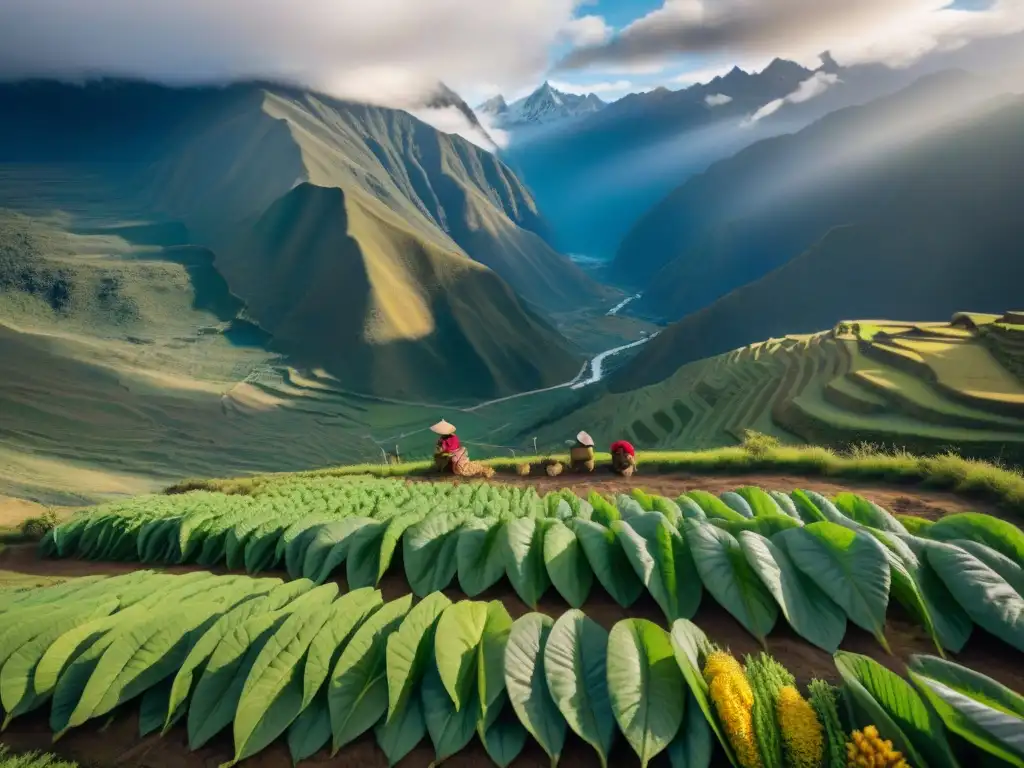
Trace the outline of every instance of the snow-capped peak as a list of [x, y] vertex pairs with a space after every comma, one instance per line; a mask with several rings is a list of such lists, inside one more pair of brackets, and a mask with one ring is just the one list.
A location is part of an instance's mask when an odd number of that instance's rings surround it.
[[496, 96], [477, 107], [478, 112], [492, 117], [500, 127], [510, 127], [545, 124], [596, 112], [605, 107], [606, 103], [594, 94], [580, 95], [562, 92], [553, 87], [549, 82], [545, 82], [531, 94], [510, 104], [501, 96]]

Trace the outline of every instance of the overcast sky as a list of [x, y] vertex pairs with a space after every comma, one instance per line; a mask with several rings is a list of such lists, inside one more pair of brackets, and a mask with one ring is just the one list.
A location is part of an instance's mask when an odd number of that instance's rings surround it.
[[519, 97], [548, 77], [563, 90], [594, 91], [609, 99], [662, 85], [674, 88], [713, 77], [737, 64], [757, 70], [777, 55], [813, 65], [819, 52], [829, 49], [840, 63], [879, 62], [898, 67], [969, 42], [1024, 30], [1024, 0], [886, 0], [0, 0], [0, 76], [137, 76], [174, 82], [264, 78], [292, 80], [339, 95], [393, 103], [442, 79], [473, 104], [497, 92]]

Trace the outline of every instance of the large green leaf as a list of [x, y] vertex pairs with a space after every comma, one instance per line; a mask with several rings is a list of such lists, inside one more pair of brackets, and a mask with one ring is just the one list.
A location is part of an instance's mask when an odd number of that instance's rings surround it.
[[754, 512], [751, 506], [744, 497], [732, 491], [727, 491], [720, 494], [719, 498], [724, 502], [732, 509], [744, 517], [749, 519], [754, 517]]
[[1018, 649], [1024, 652], [1024, 599], [1005, 579], [975, 556], [958, 547], [940, 542], [933, 542], [926, 550], [928, 560], [953, 596], [972, 620], [987, 631]]
[[326, 688], [322, 690], [292, 723], [288, 731], [287, 742], [294, 765], [310, 757], [327, 745], [331, 737], [331, 727]]
[[[380, 543], [377, 559], [377, 571], [375, 584], [379, 584], [392, 562], [395, 550], [408, 528], [428, 517], [428, 510], [422, 509], [396, 516], [389, 521]], [[350, 579], [349, 586], [353, 586]]]
[[414, 594], [422, 598], [433, 592], [441, 591], [449, 585], [454, 577], [457, 567], [456, 549], [461, 518], [451, 513], [430, 516], [409, 528], [403, 537], [403, 557], [407, 580]]
[[302, 576], [320, 583], [324, 583], [347, 556], [352, 534], [363, 526], [375, 522], [368, 518], [349, 517], [336, 522], [326, 523], [315, 527], [306, 547], [303, 557]]
[[709, 768], [714, 754], [714, 738], [708, 722], [692, 690], [688, 689], [683, 724], [667, 750], [672, 768]]
[[1024, 697], [982, 674], [945, 660], [927, 656], [913, 656], [909, 666], [909, 673], [913, 682], [927, 699], [949, 730], [970, 742], [980, 749], [1017, 768], [1024, 768]]
[[794, 503], [798, 516], [804, 523], [808, 524], [816, 522], [822, 522], [828, 519], [809, 496], [807, 492], [802, 490], [795, 490], [790, 494], [790, 498]]
[[587, 599], [593, 582], [594, 574], [579, 543], [573, 530], [560, 521], [555, 520], [548, 524], [544, 539], [544, 562], [551, 581], [557, 590], [571, 607], [580, 608]]
[[864, 713], [864, 722], [856, 723], [860, 728], [873, 723], [893, 744], [895, 749], [903, 753], [911, 765], [935, 768], [956, 768], [957, 762], [945, 738], [940, 722], [914, 689], [912, 685], [895, 673], [866, 656], [847, 652], [835, 653], [836, 666], [846, 686], [846, 691]]
[[536, 608], [539, 601], [551, 583], [544, 561], [544, 540], [546, 531], [552, 521], [542, 518], [523, 517], [508, 523], [506, 527], [507, 546], [504, 550], [506, 557], [506, 572], [517, 594], [530, 608]]
[[344, 650], [331, 674], [328, 685], [328, 700], [333, 738], [332, 754], [374, 726], [387, 713], [388, 697], [386, 670], [386, 640], [398, 627], [411, 608], [413, 596], [408, 596], [388, 603], [371, 615], [355, 633]]
[[346, 581], [350, 589], [377, 585], [380, 560], [380, 555], [383, 538], [389, 526], [386, 522], [376, 521], [361, 527], [351, 535], [348, 545], [348, 551], [346, 559]]
[[787, 621], [794, 630], [811, 643], [831, 653], [837, 650], [845, 634], [847, 621], [845, 613], [795, 566], [784, 551], [770, 540], [752, 532], [739, 533], [739, 544], [749, 565], [778, 604]]
[[519, 721], [511, 707], [504, 701], [504, 705], [490, 723], [480, 722], [477, 730], [488, 756], [500, 768], [507, 768], [519, 755], [525, 746], [527, 735], [527, 731]]
[[673, 741], [682, 723], [685, 703], [685, 690], [682, 673], [675, 659], [669, 634], [652, 622], [639, 619], [627, 619], [616, 623], [609, 636], [607, 655], [607, 682], [612, 712], [622, 732], [640, 759], [643, 768]]
[[760, 488], [753, 486], [747, 486], [736, 489], [735, 493], [745, 500], [754, 517], [763, 517], [787, 514], [780, 507], [776, 500], [766, 492]]
[[722, 500], [712, 494], [705, 491], [693, 490], [685, 493], [685, 496], [691, 499], [698, 504], [708, 518], [743, 521], [748, 518], [734, 510]]
[[[403, 620], [398, 630], [388, 637], [386, 648], [386, 666], [389, 701], [387, 720], [392, 720], [408, 699], [421, 680], [426, 666], [430, 661], [434, 646], [435, 631], [441, 614], [451, 605], [451, 601], [441, 593], [433, 593], [412, 608]], [[388, 731], [390, 737], [395, 735]]]
[[548, 637], [544, 653], [544, 669], [547, 686], [553, 701], [571, 729], [597, 751], [602, 766], [606, 766], [615, 734], [615, 721], [609, 697], [606, 668], [607, 660], [608, 632], [579, 610], [570, 610], [556, 621]]
[[[333, 610], [324, 611], [315, 606], [294, 613], [271, 637], [257, 656], [246, 678], [235, 713], [233, 729], [235, 752], [232, 764], [259, 752], [284, 732], [312, 699], [305, 700], [303, 696], [303, 660], [311, 644], [329, 620], [338, 616]], [[369, 597], [366, 593], [361, 593], [348, 604], [356, 604], [360, 598]]]
[[192, 692], [208, 661], [223, 638], [247, 621], [257, 615], [281, 609], [303, 594], [308, 593], [313, 583], [305, 578], [274, 587], [267, 595], [243, 602], [221, 616], [199, 639], [192, 647], [172, 681], [168, 702], [168, 709], [163, 727], [164, 734], [185, 714], [185, 703]]
[[596, 522], [577, 519], [573, 523], [573, 528], [585, 555], [598, 581], [605, 590], [621, 607], [629, 608], [643, 592], [645, 586], [636, 575], [628, 558], [619, 543], [614, 531]]
[[302, 709], [306, 708], [321, 689], [351, 637], [368, 617], [378, 610], [383, 604], [382, 592], [367, 587], [359, 589], [342, 596], [329, 606], [325, 622], [310, 643], [303, 670], [303, 684]]
[[475, 597], [491, 587], [505, 576], [505, 569], [507, 540], [504, 523], [494, 518], [474, 518], [467, 521], [459, 531], [456, 552], [459, 586], [468, 597]]
[[221, 639], [209, 660], [197, 684], [188, 709], [187, 723], [190, 750], [198, 749], [232, 722], [248, 674], [257, 657], [276, 630], [287, 620], [289, 613], [283, 610], [256, 615], [243, 623]]
[[507, 699], [504, 671], [505, 654], [513, 623], [511, 616], [499, 600], [488, 602], [486, 619], [476, 657], [477, 671], [476, 678], [480, 710], [480, 725], [490, 725], [494, 720]]
[[955, 539], [948, 542], [963, 549], [971, 554], [997, 573], [1019, 594], [1024, 595], [1024, 569], [1012, 560], [1001, 553], [984, 544], [975, 541]]
[[888, 511], [874, 503], [858, 495], [848, 492], [843, 492], [834, 497], [833, 502], [838, 510], [855, 522], [880, 530], [901, 534], [907, 533], [906, 528]]
[[912, 563], [916, 558], [913, 552], [896, 534], [869, 528], [864, 529], [884, 546], [890, 565], [891, 584], [890, 595], [901, 605], [922, 625], [940, 654], [944, 653], [943, 646], [935, 626], [931, 611], [923, 596], [920, 586], [908, 563]]
[[774, 627], [778, 617], [778, 607], [773, 598], [747, 560], [739, 543], [731, 534], [714, 526], [688, 521], [685, 525], [685, 535], [695, 561], [697, 570], [705, 586], [720, 604], [727, 610], [763, 645], [767, 636]]
[[860, 533], [830, 522], [818, 522], [777, 534], [772, 540], [782, 547], [795, 565], [844, 610], [851, 621], [873, 634], [888, 652], [889, 647], [884, 635], [885, 615], [888, 604], [891, 575], [888, 557], [882, 544], [866, 533]]
[[702, 598], [701, 584], [691, 551], [678, 530], [670, 525], [661, 513], [648, 513], [613, 523], [612, 528], [634, 571], [663, 611], [669, 622], [678, 618], [690, 618], [695, 614]]
[[376, 741], [388, 759], [389, 766], [394, 766], [412, 751], [427, 734], [426, 722], [424, 718], [422, 702], [419, 696], [413, 696], [403, 700], [396, 710], [386, 718], [379, 721], [375, 727]]
[[979, 513], [960, 513], [944, 517], [928, 528], [926, 535], [933, 540], [950, 541], [956, 539], [964, 539], [978, 542], [994, 549], [1024, 568], [1024, 531], [1011, 523], [991, 516]]
[[907, 571], [914, 580], [930, 615], [936, 636], [943, 647], [954, 652], [960, 652], [966, 644], [973, 630], [973, 623], [950, 592], [927, 558], [927, 549], [933, 542], [907, 534], [893, 537], [903, 545], [899, 552]]
[[34, 684], [36, 670], [45, 652], [58, 638], [75, 629], [109, 615], [117, 608], [117, 600], [112, 600], [96, 604], [88, 603], [57, 611], [52, 614], [50, 627], [16, 650], [0, 670], [0, 703], [5, 714], [3, 728], [7, 727], [14, 718], [32, 710], [45, 703], [47, 696], [36, 696]]
[[441, 614], [435, 634], [434, 649], [436, 664], [440, 678], [452, 701], [456, 711], [460, 711], [464, 703], [468, 701], [475, 688], [477, 669], [477, 652], [487, 620], [488, 607], [486, 603], [474, 601], [461, 601], [449, 607]]
[[189, 633], [218, 613], [219, 605], [212, 603], [194, 603], [139, 624], [113, 642], [98, 660], [65, 727], [75, 727], [94, 717], [106, 714], [120, 704], [130, 700], [175, 671], [187, 655]]
[[460, 710], [456, 709], [434, 665], [428, 665], [421, 688], [421, 700], [428, 733], [435, 748], [435, 766], [464, 748], [472, 740], [479, 718], [479, 702], [475, 692]]
[[673, 623], [670, 635], [671, 643], [675, 659], [690, 690], [706, 721], [711, 727], [731, 765], [738, 768], [738, 763], [733, 750], [722, 728], [710, 698], [709, 689], [702, 672], [704, 658], [712, 647], [709, 641], [701, 629], [688, 620], [680, 620]]
[[514, 623], [507, 641], [505, 660], [505, 680], [510, 702], [519, 720], [550, 757], [552, 766], [557, 765], [564, 747], [567, 725], [548, 689], [544, 671], [544, 656], [545, 646], [553, 625], [552, 618], [538, 613], [528, 613]]

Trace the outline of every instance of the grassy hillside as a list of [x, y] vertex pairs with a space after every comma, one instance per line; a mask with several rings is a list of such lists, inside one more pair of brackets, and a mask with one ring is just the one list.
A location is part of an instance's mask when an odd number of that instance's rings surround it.
[[154, 201], [174, 218], [180, 218], [201, 235], [219, 243], [233, 236], [232, 225], [253, 219], [297, 183], [305, 181], [324, 187], [338, 187], [368, 209], [385, 208], [398, 214], [407, 228], [437, 247], [462, 252], [493, 270], [527, 300], [549, 310], [584, 305], [608, 293], [563, 255], [557, 253], [546, 243], [547, 227], [527, 189], [499, 159], [458, 136], [443, 134], [402, 111], [338, 101], [321, 95], [277, 87], [254, 86], [228, 97], [190, 124], [187, 136], [155, 166], [150, 189]]
[[737, 444], [750, 429], [787, 442], [834, 446], [865, 441], [929, 453], [952, 448], [968, 455], [1024, 462], [1024, 381], [1019, 374], [1024, 357], [1024, 327], [992, 315], [957, 316], [955, 323], [843, 322], [829, 332], [772, 339], [680, 367], [666, 380], [631, 391], [608, 395], [537, 430], [545, 444], [551, 444], [584, 427], [601, 443], [625, 436], [646, 449], [696, 449]]
[[[1021, 194], [1024, 175], [1024, 102], [1010, 97], [988, 100], [986, 84], [962, 73], [942, 73], [869, 105], [835, 112], [800, 132], [760, 142], [685, 183], [640, 221], [623, 243], [616, 258], [621, 268], [646, 285], [643, 308], [650, 313], [674, 319], [688, 315], [807, 252], [837, 227], [855, 227], [866, 248], [909, 251], [900, 258], [924, 271], [924, 265], [939, 262], [945, 270], [950, 261], [968, 252], [995, 264], [1019, 242], [1020, 226], [1014, 201]], [[995, 311], [1008, 303], [998, 278], [986, 281], [992, 291], [965, 295], [954, 271], [945, 274], [946, 288], [928, 294], [932, 300], [909, 308], [880, 299], [899, 284], [887, 276], [859, 305], [838, 307], [829, 319], [807, 313], [783, 332], [811, 332], [843, 316], [873, 314], [890, 317], [946, 316], [962, 305], [983, 306]], [[885, 262], [866, 250], [863, 254], [835, 253], [833, 276], [845, 270], [867, 272]], [[690, 361], [763, 338], [755, 324], [744, 339], [722, 338], [720, 346], [692, 351]], [[828, 291], [828, 283], [816, 283], [802, 290]], [[840, 243], [834, 239], [825, 245], [826, 252]]]
[[574, 377], [582, 362], [552, 327], [529, 310], [495, 273], [461, 254], [430, 241], [396, 213], [335, 188], [302, 183], [274, 203], [245, 236], [224, 251], [218, 263], [234, 290], [247, 302], [250, 314], [273, 336], [275, 346], [302, 364], [325, 367], [346, 388], [379, 396], [448, 400], [454, 396], [484, 398], [558, 385]]

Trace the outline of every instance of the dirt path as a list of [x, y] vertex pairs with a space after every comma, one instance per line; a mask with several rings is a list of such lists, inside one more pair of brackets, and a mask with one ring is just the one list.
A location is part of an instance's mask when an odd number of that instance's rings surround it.
[[[951, 492], [926, 489], [919, 486], [835, 478], [809, 477], [796, 474], [666, 474], [638, 475], [628, 480], [599, 470], [592, 475], [565, 474], [555, 477], [519, 477], [512, 475], [497, 475], [495, 482], [523, 487], [534, 487], [541, 493], [566, 488], [585, 498], [592, 489], [604, 494], [629, 493], [632, 488], [641, 488], [649, 492], [674, 498], [689, 490], [703, 490], [716, 494], [751, 485], [767, 490], [790, 492], [796, 489], [813, 490], [831, 497], [846, 490], [857, 493], [894, 513], [913, 515], [934, 520], [948, 514], [970, 511], [982, 512], [1011, 521], [1020, 526], [1023, 522], [1021, 516], [986, 502], [965, 497]], [[446, 478], [425, 476], [412, 481], [438, 481]]]

